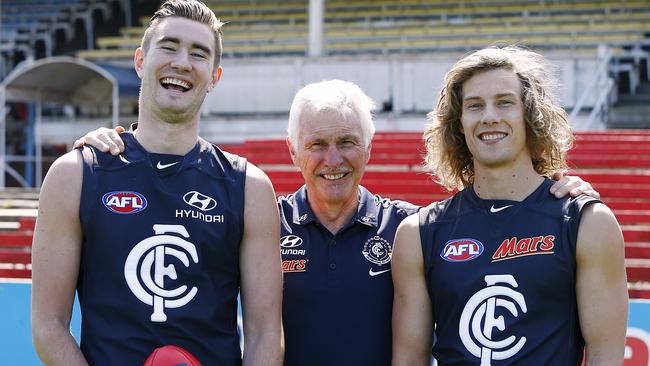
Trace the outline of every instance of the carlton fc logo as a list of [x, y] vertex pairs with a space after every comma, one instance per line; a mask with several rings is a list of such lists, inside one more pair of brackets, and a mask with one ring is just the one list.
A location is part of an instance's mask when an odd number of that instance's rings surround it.
[[508, 318], [517, 318], [528, 312], [524, 296], [516, 290], [518, 283], [512, 275], [486, 275], [484, 279], [487, 286], [474, 294], [467, 302], [462, 312], [459, 324], [459, 335], [464, 346], [472, 355], [479, 359], [482, 366], [490, 366], [493, 360], [505, 360], [512, 357], [522, 349], [527, 340], [525, 336], [518, 337], [513, 334], [509, 334], [507, 328]]
[[208, 211], [214, 209], [217, 205], [216, 200], [212, 198], [197, 191], [190, 191], [183, 196], [183, 200], [189, 205], [199, 209], [203, 211]]
[[365, 258], [372, 263], [379, 265], [383, 265], [391, 261], [392, 255], [392, 249], [390, 243], [383, 238], [376, 235], [366, 241], [363, 248], [362, 253]]
[[172, 280], [177, 280], [177, 274], [175, 265], [166, 261], [167, 256], [173, 256], [186, 267], [199, 262], [197, 251], [195, 245], [185, 239], [190, 237], [187, 231], [183, 225], [153, 225], [154, 235], [143, 240], [133, 247], [126, 260], [124, 268], [124, 275], [129, 288], [138, 299], [144, 303], [154, 308], [150, 318], [152, 322], [164, 322], [168, 319], [165, 313], [165, 308], [178, 308], [184, 306], [194, 298], [198, 291], [196, 287], [190, 288], [184, 284], [171, 289], [165, 287], [165, 276]]

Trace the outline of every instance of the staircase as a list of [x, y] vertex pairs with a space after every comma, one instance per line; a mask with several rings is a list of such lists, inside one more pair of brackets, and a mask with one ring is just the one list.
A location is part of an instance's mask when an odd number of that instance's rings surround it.
[[[590, 183], [600, 192], [602, 199], [614, 212], [622, 228], [626, 245], [625, 252], [630, 297], [650, 299], [650, 131], [636, 130], [610, 130], [601, 132], [584, 132], [577, 134], [576, 146], [569, 154], [568, 160], [572, 169], [571, 174], [578, 175]], [[422, 205], [449, 197], [449, 193], [433, 182], [429, 176], [422, 171], [422, 159], [424, 152], [420, 133], [410, 132], [378, 133], [373, 140], [371, 158], [361, 183], [373, 193]], [[6, 191], [0, 193], [0, 278], [31, 279], [31, 243], [37, 209], [37, 192]], [[278, 195], [291, 194], [303, 184], [301, 174], [293, 167], [284, 139], [269, 140], [249, 140], [242, 144], [222, 146], [224, 150], [245, 156], [265, 171], [271, 179]]]
[[[570, 151], [568, 159], [572, 175], [578, 175], [590, 183], [600, 192], [602, 199], [614, 212], [622, 228], [626, 245], [625, 250], [629, 292], [631, 298], [650, 299], [650, 131], [636, 130], [609, 130], [600, 132], [583, 132], [576, 135], [577, 140], [574, 149]], [[433, 201], [447, 198], [450, 194], [434, 182], [421, 170], [424, 151], [420, 133], [378, 133], [373, 139], [371, 158], [361, 183], [372, 192], [381, 196], [404, 200], [421, 205], [426, 205]], [[249, 160], [262, 168], [270, 177], [279, 196], [292, 193], [303, 184], [302, 176], [293, 165], [284, 140], [250, 140], [238, 145], [221, 146], [224, 150], [246, 156]]]
[[31, 278], [31, 247], [33, 232], [36, 220], [38, 201], [38, 192], [12, 189], [4, 191], [0, 191], [0, 278], [27, 279]]

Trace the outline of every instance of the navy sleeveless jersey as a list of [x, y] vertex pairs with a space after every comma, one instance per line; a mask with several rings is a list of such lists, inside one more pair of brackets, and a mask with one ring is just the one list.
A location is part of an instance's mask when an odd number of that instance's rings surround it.
[[587, 197], [557, 199], [548, 192], [553, 182], [547, 179], [522, 202], [503, 200], [481, 200], [470, 186], [444, 202], [434, 203], [420, 211], [420, 228], [426, 281], [432, 303], [435, 334], [433, 354], [441, 366], [454, 365], [581, 365], [584, 344], [579, 325], [575, 288], [576, 258], [576, 240], [581, 211], [585, 205], [600, 201]]
[[80, 270], [77, 288], [82, 312], [81, 348], [90, 365], [141, 365], [154, 349], [163, 345], [172, 344], [185, 348], [205, 365], [241, 365], [241, 358], [236, 321], [239, 284], [239, 251], [243, 228], [244, 192], [246, 160], [224, 152], [201, 139], [189, 153], [183, 156], [148, 153], [129, 132], [121, 135], [125, 144], [125, 152], [117, 158], [90, 148], [83, 148], [84, 167], [80, 214], [83, 236]]
[[307, 201], [307, 191], [303, 185], [295, 194], [278, 199], [281, 218], [281, 251], [284, 276], [283, 317], [285, 340], [285, 366], [302, 366], [391, 365], [391, 325], [393, 290], [390, 269], [394, 236], [399, 223], [408, 215], [416, 212], [418, 207], [402, 201], [392, 201], [373, 195], [363, 187], [359, 187], [359, 206], [351, 221], [334, 235], [318, 222]]

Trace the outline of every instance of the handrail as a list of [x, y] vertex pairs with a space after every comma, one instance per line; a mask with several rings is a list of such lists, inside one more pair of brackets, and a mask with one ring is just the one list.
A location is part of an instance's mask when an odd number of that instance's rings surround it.
[[[578, 114], [582, 109], [588, 96], [592, 95], [598, 82], [600, 82], [603, 76], [608, 77], [608, 66], [611, 61], [612, 57], [612, 53], [611, 49], [607, 48], [604, 53], [602, 59], [601, 63], [597, 66], [595, 74], [589, 82], [585, 88], [584, 91], [575, 104], [569, 116], [569, 121], [574, 121]], [[595, 110], [597, 106], [595, 104], [594, 108]]]
[[593, 108], [585, 124], [587, 128], [592, 129], [596, 126], [593, 125], [596, 119], [597, 114], [601, 112], [605, 112], [608, 105], [607, 98], [615, 85], [614, 80], [609, 76], [604, 87], [601, 91]]

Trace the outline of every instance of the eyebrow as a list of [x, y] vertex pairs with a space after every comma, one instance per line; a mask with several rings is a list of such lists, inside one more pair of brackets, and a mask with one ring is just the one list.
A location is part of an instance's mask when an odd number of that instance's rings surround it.
[[[168, 37], [167, 36], [160, 38], [157, 42], [157, 44], [165, 43], [166, 42], [170, 42], [179, 45], [181, 42], [179, 38], [173, 37]], [[192, 48], [200, 49], [201, 50], [209, 55], [211, 52], [210, 48], [200, 43], [193, 42], [191, 45]]]
[[[510, 97], [516, 97], [516, 94], [512, 92], [508, 92], [504, 93], [500, 93], [496, 95], [497, 98]], [[465, 101], [477, 99], [483, 99], [482, 97], [476, 96], [469, 96], [462, 99]]]

